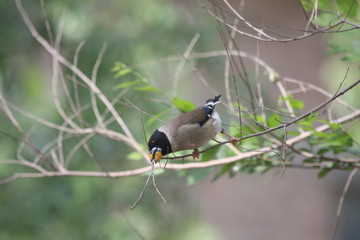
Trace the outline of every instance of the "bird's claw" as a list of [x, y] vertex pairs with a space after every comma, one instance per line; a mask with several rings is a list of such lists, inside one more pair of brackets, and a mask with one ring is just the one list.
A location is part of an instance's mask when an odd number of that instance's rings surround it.
[[200, 155], [200, 153], [198, 149], [194, 149], [193, 154], [192, 152], [193, 159], [199, 159]]

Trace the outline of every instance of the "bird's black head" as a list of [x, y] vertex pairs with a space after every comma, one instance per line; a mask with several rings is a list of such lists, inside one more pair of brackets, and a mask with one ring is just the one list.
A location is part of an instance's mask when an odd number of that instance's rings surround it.
[[150, 138], [148, 144], [149, 156], [151, 161], [155, 160], [157, 163], [162, 157], [162, 156], [166, 155], [172, 152], [171, 145], [168, 138], [165, 133], [157, 130], [156, 129]]
[[222, 95], [217, 95], [219, 96], [216, 96], [212, 99], [208, 99], [206, 102], [205, 106], [210, 107], [208, 108], [214, 109], [215, 105], [221, 102], [219, 101], [221, 100], [219, 100], [221, 96]]

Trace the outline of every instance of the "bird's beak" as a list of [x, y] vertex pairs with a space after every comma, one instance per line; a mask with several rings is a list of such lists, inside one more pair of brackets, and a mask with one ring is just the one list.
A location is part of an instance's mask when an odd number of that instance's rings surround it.
[[150, 154], [149, 152], [149, 157], [151, 162], [155, 160], [155, 162], [159, 162], [161, 159], [163, 155], [162, 154], [162, 149], [160, 148], [155, 148], [157, 149], [153, 149], [151, 152]]

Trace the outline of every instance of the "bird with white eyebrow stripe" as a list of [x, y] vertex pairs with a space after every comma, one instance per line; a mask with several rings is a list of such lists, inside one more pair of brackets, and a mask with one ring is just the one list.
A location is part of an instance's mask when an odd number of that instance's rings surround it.
[[220, 103], [220, 99], [221, 95], [207, 100], [205, 105], [183, 114], [168, 122], [153, 132], [148, 143], [149, 156], [151, 161], [158, 162], [163, 156], [177, 151], [194, 149], [192, 154], [194, 159], [199, 157], [200, 154], [198, 148], [202, 146], [212, 139], [220, 132], [225, 134], [230, 137], [231, 141], [235, 144], [236, 139], [224, 131], [221, 126], [221, 120], [218, 113], [214, 110], [216, 104]]

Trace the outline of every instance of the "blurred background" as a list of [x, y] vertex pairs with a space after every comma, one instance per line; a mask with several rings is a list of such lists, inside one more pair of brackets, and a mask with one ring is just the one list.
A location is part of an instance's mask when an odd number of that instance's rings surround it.
[[[238, 174], [231, 178], [224, 176], [214, 182], [211, 177], [192, 185], [175, 172], [168, 171], [156, 177], [158, 187], [168, 202], [163, 203], [151, 185], [146, 192], [144, 199], [134, 211], [129, 208], [137, 198], [146, 180], [146, 175], [121, 179], [65, 178], [24, 179], [5, 185], [0, 185], [0, 239], [207, 239], [211, 240], [230, 239], [309, 239], [329, 239], [335, 220], [336, 207], [349, 172], [334, 171], [321, 180], [317, 179], [318, 170], [287, 169], [281, 179], [281, 172], [271, 171], [263, 175]], [[196, 1], [140, 0], [136, 1], [114, 0], [91, 1], [47, 0], [46, 8], [53, 30], [57, 32], [60, 22], [64, 21], [61, 53], [71, 61], [80, 42], [86, 41], [79, 54], [78, 66], [86, 75], [90, 76], [98, 54], [105, 42], [107, 49], [98, 72], [97, 84], [110, 97], [123, 90], [115, 87], [120, 83], [111, 70], [117, 61], [130, 66], [164, 92], [150, 91], [142, 93], [131, 91], [126, 92], [125, 97], [151, 114], [157, 114], [166, 104], [172, 96], [173, 81], [179, 61], [163, 61], [170, 56], [182, 55], [196, 34], [200, 36], [192, 52], [204, 52], [224, 49], [215, 21]], [[54, 107], [51, 94], [52, 57], [31, 37], [13, 1], [0, 1], [0, 88], [6, 99], [25, 110], [61, 125], [62, 121]], [[327, 43], [332, 36], [319, 34], [304, 40], [286, 43], [266, 43], [243, 37], [236, 39], [240, 50], [260, 57], [282, 75], [298, 79], [320, 86], [334, 93], [349, 67], [349, 83], [360, 76], [358, 63], [344, 63], [339, 60], [341, 56], [329, 55]], [[215, 93], [199, 78], [204, 78], [209, 85], [219, 93], [224, 93], [224, 68], [225, 57], [193, 60], [180, 74], [177, 96], [200, 105]], [[243, 15], [258, 25], [279, 26], [279, 31], [287, 32], [286, 28], [303, 28], [306, 22], [298, 1], [278, 0], [244, 1]], [[124, 145], [98, 136], [90, 144], [103, 168], [109, 171], [117, 171], [144, 166], [144, 162], [128, 157], [131, 151]], [[355, 176], [346, 199], [336, 239], [358, 239], [360, 214], [359, 176]], [[50, 130], [20, 114], [15, 114], [22, 125], [33, 138], [37, 146], [43, 146], [58, 135], [55, 130]], [[116, 107], [127, 123], [138, 141], [145, 143], [140, 119], [143, 115], [121, 101]], [[23, 1], [23, 5], [37, 29], [45, 38], [49, 40], [39, 0]], [[0, 139], [0, 159], [14, 159], [17, 155], [18, 142], [1, 134]], [[83, 151], [78, 151], [70, 165], [73, 170], [94, 170], [94, 164]], [[326, 99], [313, 93], [299, 96], [305, 103], [305, 109], [310, 109]], [[23, 169], [18, 166], [0, 165], [1, 179]], [[18, 135], [2, 112], [0, 116], [0, 130]], [[350, 104], [360, 106], [355, 96], [360, 92], [358, 88], [344, 97]], [[162, 123], [155, 122], [145, 126], [148, 135]], [[160, 117], [166, 121], [179, 113], [175, 109]], [[82, 89], [79, 96], [82, 103], [89, 101], [89, 94]], [[225, 107], [218, 107], [226, 125], [228, 118]], [[254, 64], [246, 66], [251, 77], [255, 75]], [[267, 91], [267, 98], [276, 100], [278, 93]], [[95, 122], [94, 116], [90, 114], [86, 116], [87, 122]]]

